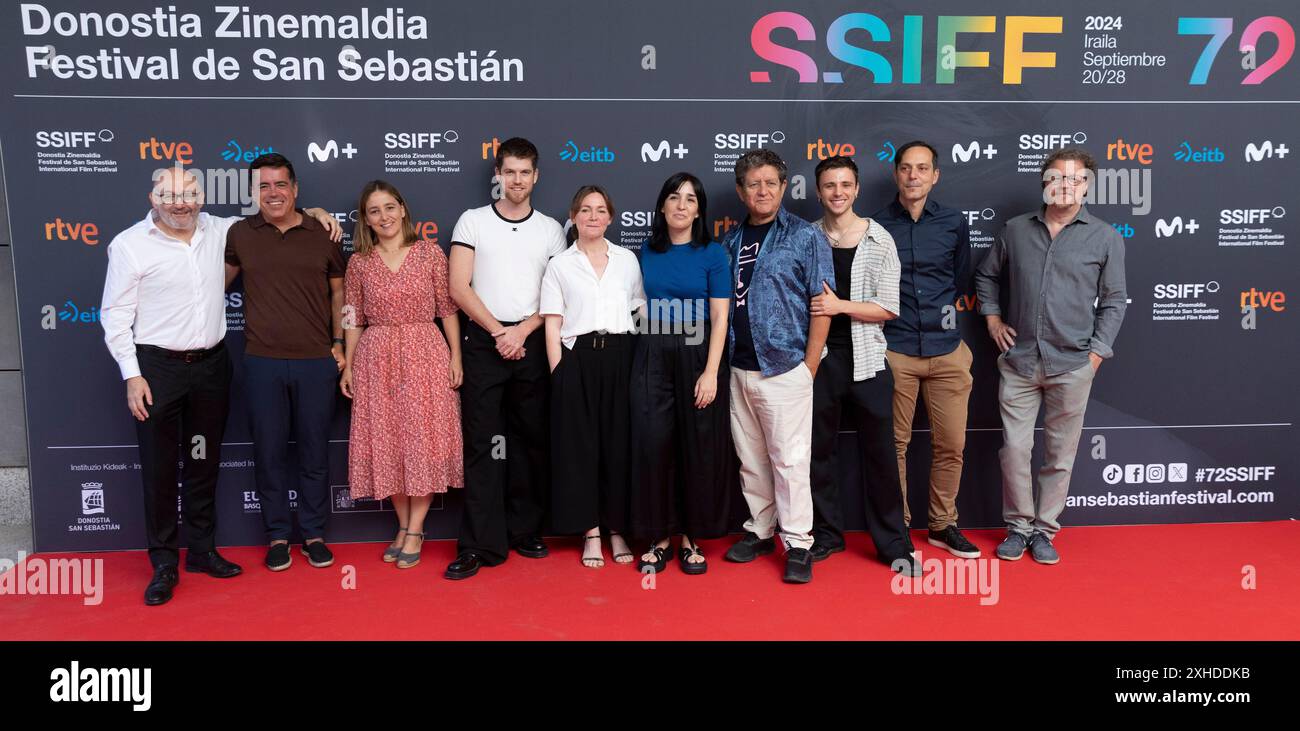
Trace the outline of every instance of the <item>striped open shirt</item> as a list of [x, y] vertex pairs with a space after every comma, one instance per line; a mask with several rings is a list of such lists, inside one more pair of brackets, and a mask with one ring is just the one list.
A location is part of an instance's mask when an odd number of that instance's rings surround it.
[[[853, 301], [874, 303], [894, 315], [899, 315], [899, 283], [901, 267], [894, 240], [887, 230], [873, 219], [869, 219], [869, 224], [855, 251], [851, 269], [850, 297]], [[850, 319], [850, 328], [854, 367], [853, 381], [857, 382], [873, 377], [885, 368], [885, 354], [887, 346], [882, 323]], [[817, 226], [825, 233], [824, 219], [817, 221]]]

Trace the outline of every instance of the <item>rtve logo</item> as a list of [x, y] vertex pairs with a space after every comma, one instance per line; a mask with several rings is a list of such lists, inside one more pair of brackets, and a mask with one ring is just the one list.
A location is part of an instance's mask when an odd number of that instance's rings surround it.
[[[850, 68], [865, 71], [874, 84], [895, 83], [894, 66], [884, 55], [849, 43], [850, 33], [876, 43], [902, 41], [897, 55], [901, 60], [901, 84], [920, 84], [921, 80], [925, 17], [920, 15], [905, 15], [898, 35], [879, 17], [866, 11], [840, 15], [831, 22], [825, 33], [825, 46], [830, 55]], [[840, 70], [819, 72], [818, 61], [803, 51], [775, 43], [773, 34], [787, 40], [791, 31], [798, 42], [817, 41], [817, 30], [808, 18], [796, 12], [780, 11], [765, 14], [755, 22], [750, 33], [751, 49], [760, 59], [795, 71], [799, 83], [844, 84], [844, 73]], [[997, 16], [958, 16], [940, 15], [935, 19], [934, 46], [939, 54], [935, 69], [935, 84], [953, 84], [956, 68], [987, 68], [991, 67], [989, 51], [958, 51], [958, 34], [998, 33]], [[1024, 51], [1025, 36], [1032, 34], [1062, 34], [1062, 16], [1005, 16], [1005, 40], [990, 45], [1004, 50], [1000, 66], [1003, 84], [1021, 84], [1024, 68], [1056, 68], [1056, 54], [1052, 51]], [[770, 71], [750, 71], [750, 83], [772, 83]], [[1045, 42], [1036, 38], [1032, 43], [1040, 48]]]
[[713, 223], [713, 235], [714, 239], [718, 239], [726, 232], [740, 223], [740, 221], [725, 216], [721, 219], [715, 219]]
[[1115, 142], [1111, 143], [1107, 146], [1106, 159], [1118, 161], [1136, 161], [1143, 165], [1151, 165], [1154, 148], [1150, 143], [1129, 143], [1119, 137]]
[[998, 150], [990, 144], [982, 146], [980, 142], [976, 140], [963, 147], [958, 143], [952, 144], [951, 153], [952, 162], [956, 163], [963, 162], [968, 162], [973, 159], [991, 159], [996, 156]]
[[1279, 219], [1284, 217], [1286, 212], [1282, 205], [1269, 209], [1225, 209], [1221, 210], [1219, 219], [1221, 224], [1244, 224], [1263, 223], [1271, 219]]
[[1181, 300], [1198, 299], [1207, 293], [1212, 294], [1220, 291], [1220, 284], [1216, 281], [1211, 281], [1204, 283], [1161, 283], [1153, 286], [1153, 298], [1159, 300], [1167, 299], [1171, 300], [1176, 299]]
[[678, 143], [674, 148], [668, 140], [661, 140], [656, 146], [648, 142], [641, 144], [641, 162], [657, 162], [666, 157], [671, 158], [683, 159], [689, 151], [682, 143]]
[[1270, 310], [1274, 312], [1282, 312], [1286, 309], [1285, 305], [1286, 299], [1285, 293], [1281, 291], [1262, 291], [1252, 287], [1251, 289], [1240, 293], [1240, 307], [1244, 310], [1248, 308], [1259, 310]]
[[44, 235], [46, 240], [52, 241], [56, 240], [63, 241], [79, 241], [88, 245], [97, 245], [99, 242], [97, 225], [93, 223], [80, 223], [65, 221], [59, 217], [52, 222], [44, 223]]
[[786, 134], [778, 129], [769, 133], [717, 133], [714, 137], [715, 148], [719, 150], [748, 150], [758, 148], [764, 148], [770, 144], [782, 144], [786, 139]]
[[1081, 131], [1072, 133], [1056, 133], [1034, 134], [1028, 133], [1019, 135], [1019, 149], [1023, 151], [1039, 151], [1059, 149], [1072, 144], [1080, 145], [1086, 142], [1088, 138], [1086, 133]]
[[102, 129], [97, 132], [84, 130], [56, 131], [42, 130], [35, 133], [37, 147], [62, 149], [69, 148], [87, 148], [98, 142], [111, 142], [114, 138], [114, 133], [108, 129]]
[[144, 160], [148, 159], [157, 160], [171, 160], [187, 166], [193, 162], [193, 149], [191, 143], [185, 141], [173, 142], [161, 141], [151, 136], [148, 141], [140, 141], [139, 146], [139, 159]]
[[831, 157], [840, 156], [852, 156], [856, 154], [856, 148], [850, 143], [828, 143], [820, 138], [815, 142], [807, 143], [807, 159], [811, 160], [815, 158], [819, 160], [825, 160]]
[[1257, 162], [1267, 159], [1277, 158], [1283, 160], [1290, 151], [1284, 142], [1275, 146], [1269, 139], [1260, 144], [1248, 143], [1245, 148], [1244, 155], [1246, 162]]
[[342, 149], [335, 140], [330, 139], [323, 146], [313, 141], [309, 143], [307, 153], [309, 161], [318, 163], [337, 158], [341, 154], [351, 160], [359, 150], [349, 142], [345, 142]]
[[1164, 238], [1184, 233], [1193, 234], [1200, 228], [1195, 219], [1190, 218], [1185, 222], [1180, 216], [1176, 216], [1168, 221], [1162, 218], [1158, 219], [1154, 225], [1154, 230], [1156, 238]]
[[968, 225], [973, 227], [978, 220], [991, 220], [995, 218], [996, 214], [993, 208], [986, 208], [981, 210], [966, 210], [962, 212], [968, 220]]
[[501, 144], [499, 139], [493, 136], [492, 140], [481, 143], [482, 160], [495, 159], [500, 145]]

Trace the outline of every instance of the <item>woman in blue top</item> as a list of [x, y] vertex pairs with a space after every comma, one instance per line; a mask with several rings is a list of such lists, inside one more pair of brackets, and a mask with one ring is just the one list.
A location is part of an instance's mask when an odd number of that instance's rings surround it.
[[707, 236], [706, 194], [699, 179], [688, 173], [677, 173], [667, 180], [660, 191], [653, 216], [651, 239], [641, 248], [640, 259], [647, 303], [643, 313], [644, 331], [636, 343], [631, 384], [632, 434], [631, 532], [651, 544], [637, 566], [641, 572], [659, 572], [673, 558], [670, 537], [681, 532], [681, 568], [687, 574], [704, 574], [708, 564], [694, 539], [720, 537], [727, 532], [731, 493], [736, 490], [738, 470], [730, 432], [728, 393], [729, 374], [724, 358], [729, 302], [732, 292], [728, 254]]

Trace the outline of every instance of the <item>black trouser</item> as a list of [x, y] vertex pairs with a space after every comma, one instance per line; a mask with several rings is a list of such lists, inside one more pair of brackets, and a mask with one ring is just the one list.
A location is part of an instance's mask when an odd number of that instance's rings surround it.
[[855, 423], [862, 463], [863, 493], [866, 523], [880, 559], [890, 561], [907, 555], [909, 544], [903, 520], [903, 511], [893, 432], [893, 377], [888, 367], [863, 381], [853, 382], [853, 355], [849, 350], [832, 350], [822, 361], [815, 377], [812, 449], [811, 483], [814, 508], [814, 542], [835, 545], [843, 543], [843, 519], [839, 496], [839, 470], [837, 448], [842, 415], [847, 411]]
[[462, 315], [461, 320], [464, 379], [460, 392], [464, 444], [465, 498], [458, 543], [458, 553], [475, 552], [487, 566], [503, 563], [513, 542], [541, 534], [549, 492], [549, 443], [548, 422], [549, 372], [543, 328], [538, 328], [525, 340], [525, 356], [519, 360], [506, 360], [496, 352], [496, 342], [489, 333]]
[[[694, 387], [707, 365], [709, 343], [707, 338], [692, 344], [684, 334], [642, 334], [636, 338], [631, 379], [631, 433], [630, 532], [638, 538], [654, 542], [680, 532], [694, 538], [717, 538], [728, 532], [731, 496], [739, 491], [739, 468], [730, 430], [729, 369], [725, 361], [719, 365], [714, 402], [702, 409], [695, 407]], [[708, 335], [707, 322], [700, 330]]]
[[629, 385], [633, 342], [633, 336], [628, 334], [606, 335], [588, 333], [577, 337], [572, 349], [563, 348], [562, 358], [552, 375], [552, 451], [553, 481], [552, 524], [558, 534], [578, 534], [599, 526], [613, 532], [624, 531], [627, 523], [630, 437]]
[[149, 419], [136, 422], [143, 484], [144, 512], [150, 562], [156, 567], [176, 566], [179, 559], [177, 517], [177, 464], [181, 461], [180, 480], [183, 484], [182, 509], [187, 543], [190, 551], [205, 552], [215, 549], [216, 504], [215, 497], [222, 445], [228, 412], [232, 364], [223, 342], [201, 358], [187, 362], [150, 346], [137, 346], [137, 356], [141, 374], [150, 389], [153, 405], [145, 405]]

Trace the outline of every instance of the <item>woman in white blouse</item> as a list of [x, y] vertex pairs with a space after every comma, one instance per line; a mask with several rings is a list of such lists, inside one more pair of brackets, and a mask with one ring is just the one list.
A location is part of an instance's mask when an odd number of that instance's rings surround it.
[[582, 186], [573, 199], [569, 214], [578, 237], [573, 246], [551, 259], [542, 283], [540, 313], [545, 316], [547, 353], [552, 375], [551, 409], [552, 427], [552, 528], [560, 534], [584, 534], [582, 563], [591, 569], [604, 566], [600, 537], [602, 528], [609, 537], [614, 561], [628, 564], [634, 556], [620, 533], [627, 523], [630, 436], [629, 415], [629, 385], [635, 323], [632, 313], [646, 304], [640, 268], [635, 254], [606, 240], [604, 235], [615, 213], [609, 194], [596, 185]]

